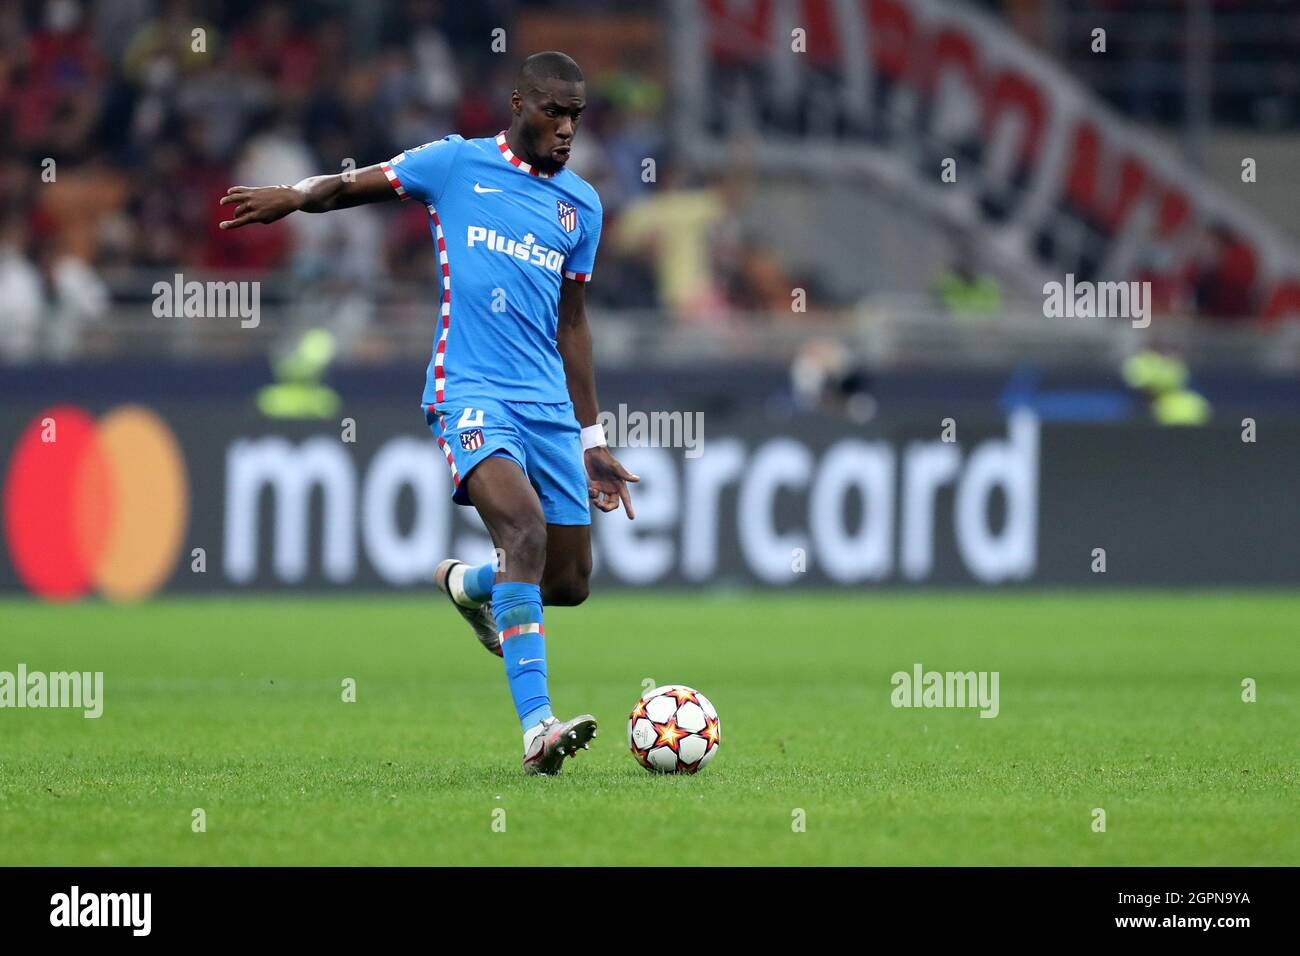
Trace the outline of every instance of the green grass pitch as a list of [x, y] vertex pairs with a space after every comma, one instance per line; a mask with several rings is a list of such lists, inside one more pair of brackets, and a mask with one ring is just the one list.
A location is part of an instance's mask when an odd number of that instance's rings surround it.
[[[870, 594], [694, 596], [676, 593], [598, 594], [583, 607], [546, 611], [552, 696], [561, 716], [591, 710], [602, 723], [599, 738], [555, 779], [521, 775], [518, 729], [499, 661], [484, 653], [440, 596], [159, 601], [141, 605], [0, 603], [0, 670], [103, 670], [106, 704], [99, 720], [60, 710], [0, 709], [0, 864], [80, 865], [407, 864], [881, 864], [1202, 865], [1299, 864], [1300, 594]], [[698, 776], [656, 777], [639, 768], [625, 746], [627, 715], [647, 679], [696, 685], [720, 711], [724, 739], [716, 760]], [[1000, 715], [982, 720], [974, 710], [895, 709], [889, 676], [918, 662], [929, 669], [1000, 672]], [[1242, 679], [1257, 680], [1258, 701], [1242, 702]], [[1092, 832], [1093, 807], [1106, 810], [1106, 833]], [[357, 702], [342, 702], [343, 679], [356, 679]], [[207, 832], [192, 832], [192, 809], [205, 809]], [[806, 832], [793, 832], [796, 808], [806, 815]]]

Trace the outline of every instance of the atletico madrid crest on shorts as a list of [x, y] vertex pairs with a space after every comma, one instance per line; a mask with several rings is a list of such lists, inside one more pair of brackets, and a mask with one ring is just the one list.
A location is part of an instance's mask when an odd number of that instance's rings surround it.
[[561, 201], [557, 201], [558, 219], [567, 232], [572, 232], [577, 224], [577, 210], [575, 205]]
[[481, 448], [484, 443], [484, 437], [482, 429], [475, 428], [467, 430], [461, 432], [459, 437], [462, 449], [471, 451]]

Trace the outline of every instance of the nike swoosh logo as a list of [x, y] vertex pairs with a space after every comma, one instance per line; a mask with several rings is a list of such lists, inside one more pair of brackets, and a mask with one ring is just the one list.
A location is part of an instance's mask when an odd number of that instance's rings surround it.
[[479, 194], [488, 193], [496, 193], [503, 192], [503, 189], [482, 187], [477, 181], [474, 186], [474, 191]]
[[536, 662], [543, 662], [546, 660], [541, 658], [535, 659], [524, 659], [519, 662], [520, 666]]

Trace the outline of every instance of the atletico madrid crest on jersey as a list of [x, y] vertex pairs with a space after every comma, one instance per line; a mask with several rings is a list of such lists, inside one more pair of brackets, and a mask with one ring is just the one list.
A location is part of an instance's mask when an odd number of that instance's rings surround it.
[[475, 428], [467, 430], [461, 432], [459, 437], [462, 449], [471, 451], [481, 448], [484, 443], [484, 437], [482, 429]]
[[577, 210], [575, 205], [561, 201], [557, 201], [558, 219], [567, 232], [572, 232], [577, 224]]

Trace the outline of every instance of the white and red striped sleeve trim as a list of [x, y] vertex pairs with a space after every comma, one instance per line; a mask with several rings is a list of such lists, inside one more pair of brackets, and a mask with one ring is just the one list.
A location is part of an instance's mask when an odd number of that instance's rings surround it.
[[404, 201], [409, 198], [407, 193], [399, 178], [393, 168], [390, 162], [380, 163], [383, 172], [389, 182], [393, 187], [400, 199]]
[[563, 273], [564, 277], [581, 282], [589, 282], [591, 278], [592, 273], [581, 273], [565, 270]]

